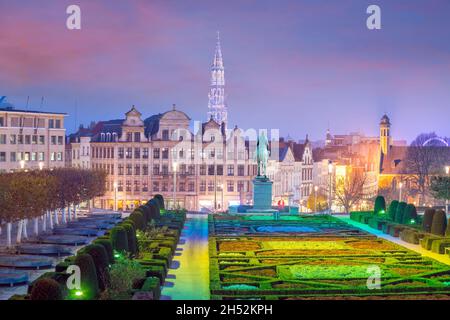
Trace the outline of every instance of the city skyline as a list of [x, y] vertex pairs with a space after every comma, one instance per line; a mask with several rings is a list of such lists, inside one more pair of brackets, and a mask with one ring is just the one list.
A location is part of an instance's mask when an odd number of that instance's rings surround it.
[[444, 13], [450, 4], [434, 0], [426, 5], [415, 2], [391, 4], [385, 1], [379, 1], [383, 16], [383, 30], [369, 31], [365, 26], [367, 3], [352, 1], [336, 4], [312, 4], [308, 2], [285, 1], [283, 6], [267, 1], [227, 4], [202, 1], [180, 3], [168, 1], [131, 1], [128, 5], [78, 1], [82, 11], [82, 31], [69, 31], [65, 27], [67, 1], [58, 4], [44, 0], [37, 7], [32, 1], [25, 1], [28, 6], [9, 4], [0, 32], [2, 56], [0, 60], [2, 94], [19, 108], [24, 108], [30, 95], [29, 109], [40, 109], [41, 97], [45, 96], [42, 110], [68, 113], [67, 124], [68, 133], [73, 132], [78, 124], [123, 117], [123, 112], [133, 104], [146, 116], [170, 110], [172, 104], [191, 115], [194, 120], [205, 121], [207, 112], [210, 70], [213, 59], [217, 31], [221, 31], [221, 39], [227, 77], [226, 97], [229, 109], [229, 129], [235, 125], [242, 127], [280, 128], [281, 135], [303, 140], [308, 133], [312, 140], [323, 139], [327, 128], [333, 133], [344, 133], [361, 130], [368, 135], [378, 135], [378, 121], [385, 112], [393, 122], [392, 134], [395, 139], [413, 140], [419, 133], [434, 131], [441, 136], [450, 136], [445, 120], [450, 116], [448, 105], [450, 94], [445, 86], [450, 80], [450, 45], [443, 40], [450, 36], [450, 29]]

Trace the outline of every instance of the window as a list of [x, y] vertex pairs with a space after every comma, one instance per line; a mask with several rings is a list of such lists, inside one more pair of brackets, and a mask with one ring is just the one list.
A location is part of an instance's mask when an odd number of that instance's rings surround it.
[[135, 175], [140, 175], [140, 170], [141, 168], [139, 164], [136, 164], [135, 167]]
[[223, 165], [218, 165], [216, 171], [217, 169], [217, 175], [222, 176], [223, 174]]
[[232, 181], [227, 181], [227, 191], [230, 192], [234, 192], [234, 182]]
[[17, 142], [17, 136], [15, 134], [11, 134], [13, 135], [10, 135], [10, 144], [16, 144]]
[[245, 185], [245, 181], [238, 181], [237, 187], [237, 191], [239, 192], [243, 192], [245, 191], [244, 187]]
[[61, 128], [61, 120], [60, 119], [56, 119], [55, 122], [55, 128]]
[[163, 148], [162, 151], [162, 159], [168, 159], [169, 157], [169, 149], [167, 148]]
[[146, 164], [144, 164], [142, 168], [143, 174], [144, 175], [148, 175], [148, 165]]
[[118, 149], [118, 155], [119, 159], [123, 159], [124, 157], [124, 149], [125, 148], [121, 147]]
[[45, 136], [44, 135], [40, 135], [39, 138], [39, 143], [40, 145], [44, 145], [45, 143]]
[[148, 183], [147, 181], [143, 181], [142, 191], [144, 192], [148, 192]]
[[31, 155], [31, 161], [37, 161], [37, 153], [36, 152], [32, 152]]
[[58, 152], [57, 155], [57, 161], [62, 161], [63, 159], [63, 157], [62, 152]]
[[200, 182], [200, 192], [205, 192], [206, 190], [206, 182], [207, 181], [203, 180]]
[[159, 175], [160, 171], [160, 166], [158, 165], [153, 165], [153, 175]]
[[143, 156], [142, 154], [143, 159], [148, 159], [148, 154], [149, 156], [148, 150], [149, 152], [148, 148], [143, 148], [143, 152], [142, 150]]
[[40, 161], [44, 161], [44, 152], [39, 152], [38, 156], [38, 160]]
[[135, 132], [134, 135], [134, 140], [135, 142], [139, 142], [141, 141], [141, 137], [140, 132]]
[[63, 136], [58, 136], [58, 145], [63, 145]]
[[190, 192], [194, 192], [195, 190], [195, 183], [193, 182], [189, 182], [188, 187], [188, 191]]
[[166, 141], [169, 140], [169, 130], [163, 130], [162, 133], [162, 140]]
[[215, 166], [213, 165], [208, 165], [208, 174], [209, 176], [213, 176], [215, 173]]
[[180, 168], [180, 172], [182, 175], [186, 175], [186, 164], [181, 164]]
[[132, 157], [132, 152], [133, 152], [131, 147], [128, 147], [126, 151], [126, 157], [127, 159], [131, 159]]
[[227, 175], [230, 176], [234, 176], [234, 165], [228, 165], [227, 168]]
[[6, 144], [6, 134], [0, 134], [0, 144]]
[[18, 127], [20, 126], [19, 119], [18, 117], [12, 117], [11, 120], [11, 126], [14, 127]]
[[56, 143], [57, 137], [55, 136], [51, 136], [51, 143], [52, 145], [56, 145]]
[[118, 167], [118, 175], [123, 175], [124, 173], [124, 166], [121, 164], [119, 164]]
[[30, 145], [31, 143], [31, 136], [29, 135], [25, 135], [25, 144]]
[[135, 148], [134, 151], [134, 158], [136, 159], [140, 159], [140, 148]]
[[154, 148], [153, 151], [153, 158], [155, 159], [159, 159], [160, 157], [160, 149], [158, 148]]
[[139, 192], [140, 190], [140, 182], [137, 180], [135, 180], [134, 183], [134, 191]]
[[132, 166], [131, 164], [127, 164], [126, 169], [126, 174], [128, 175], [132, 175]]
[[118, 183], [118, 191], [121, 192], [123, 191], [123, 181], [120, 180]]
[[0, 127], [4, 127], [5, 126], [4, 117], [0, 117]]
[[168, 169], [168, 165], [164, 164], [163, 166], [162, 164], [162, 174], [164, 175], [168, 175], [169, 173]]
[[167, 192], [168, 190], [168, 183], [167, 182], [163, 182], [162, 186], [162, 190], [160, 191]]
[[245, 166], [243, 165], [238, 165], [238, 176], [244, 176], [245, 168]]
[[189, 165], [188, 170], [188, 174], [191, 175], [195, 175], [195, 165]]
[[6, 162], [6, 152], [0, 152], [0, 162]]
[[126, 191], [129, 192], [131, 191], [131, 181], [127, 180], [129, 181], [126, 181]]
[[159, 190], [159, 182], [157, 181], [153, 181], [153, 190], [154, 192], [158, 192]]
[[[22, 160], [29, 161], [30, 161], [30, 153], [29, 152], [25, 152], [24, 155], [24, 159]], [[55, 154], [54, 157], [55, 159]]]
[[201, 166], [200, 164], [200, 175], [206, 175], [206, 165], [202, 164]]
[[132, 142], [132, 139], [133, 135], [130, 131], [128, 134], [127, 132], [127, 136], [126, 141], [128, 142]]
[[48, 124], [49, 128], [54, 128], [55, 127], [54, 120], [55, 119], [49, 119]]
[[33, 135], [32, 138], [32, 144], [34, 145], [38, 143], [38, 136], [37, 135]]
[[181, 192], [185, 192], [185, 183], [184, 182], [180, 182], [179, 185], [179, 191]]
[[23, 135], [18, 135], [18, 144], [23, 144]]
[[12, 162], [16, 162], [17, 161], [16, 158], [16, 153], [15, 152], [11, 152], [10, 155], [10, 161]]
[[208, 192], [213, 192], [214, 190], [214, 181], [209, 181], [208, 184]]

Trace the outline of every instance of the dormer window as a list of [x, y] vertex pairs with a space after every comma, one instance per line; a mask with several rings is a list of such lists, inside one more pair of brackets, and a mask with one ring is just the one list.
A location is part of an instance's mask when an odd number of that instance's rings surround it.
[[128, 142], [132, 142], [133, 135], [130, 131], [128, 134], [127, 132], [127, 137], [126, 141]]
[[103, 143], [105, 140], [105, 133], [101, 133], [100, 141], [101, 140]]
[[135, 142], [139, 142], [141, 141], [141, 137], [140, 132], [135, 132], [134, 135], [134, 140]]
[[162, 133], [162, 140], [167, 141], [169, 140], [169, 130], [163, 130]]

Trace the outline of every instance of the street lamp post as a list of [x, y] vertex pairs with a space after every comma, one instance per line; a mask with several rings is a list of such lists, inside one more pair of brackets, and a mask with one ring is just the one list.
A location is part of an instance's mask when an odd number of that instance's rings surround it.
[[173, 162], [173, 209], [176, 209], [176, 178], [177, 166], [177, 162]]
[[332, 178], [333, 168], [333, 164], [331, 160], [329, 160], [328, 166], [329, 184], [329, 211], [330, 215], [332, 211], [331, 206], [332, 208]]
[[222, 211], [226, 210], [224, 208], [224, 185], [223, 183], [220, 185], [221, 189], [221, 209]]
[[114, 190], [114, 211], [117, 211], [117, 194], [118, 184], [115, 180], [113, 184]]
[[314, 186], [314, 211], [316, 214], [317, 210], [317, 196], [318, 186]]
[[[445, 203], [446, 207], [446, 213], [448, 217], [449, 214], [449, 199], [448, 201], [449, 195], [449, 189], [448, 187], [446, 192], [447, 194]], [[449, 176], [450, 172], [450, 166], [446, 166], [445, 169], [446, 175]]]
[[403, 184], [401, 181], [399, 184], [399, 202], [403, 201], [402, 200], [402, 190]]

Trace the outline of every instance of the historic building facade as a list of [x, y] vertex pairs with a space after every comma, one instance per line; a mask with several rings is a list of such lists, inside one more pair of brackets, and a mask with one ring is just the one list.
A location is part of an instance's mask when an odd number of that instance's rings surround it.
[[146, 201], [155, 194], [162, 194], [166, 200], [169, 207], [183, 207], [189, 210], [226, 210], [231, 204], [247, 204], [251, 202], [252, 187], [251, 182], [256, 173], [256, 165], [252, 159], [248, 142], [237, 127], [227, 137], [223, 126], [212, 120], [202, 124], [195, 133], [190, 131], [190, 119], [184, 112], [177, 110], [174, 105], [172, 110], [143, 119], [141, 113], [134, 107], [125, 114], [125, 119], [121, 120], [101, 121], [88, 129], [82, 128], [75, 134], [69, 136], [68, 152], [72, 156], [69, 165], [76, 167], [88, 167], [105, 170], [108, 174], [106, 185], [107, 193], [95, 201], [94, 206], [104, 208], [131, 209]]
[[61, 113], [38, 111], [22, 110], [16, 109], [12, 106], [0, 107], [0, 172], [7, 172], [21, 170], [62, 167], [64, 166], [65, 136], [64, 122], [65, 114]]
[[298, 206], [303, 212], [306, 208], [306, 203], [308, 198], [313, 190], [313, 168], [314, 164], [313, 160], [312, 147], [310, 142], [307, 137], [304, 143], [298, 143], [291, 140], [285, 141], [280, 138], [279, 147], [279, 155], [278, 159], [270, 160], [268, 166], [268, 173], [269, 177], [273, 182], [273, 196], [274, 204], [278, 203], [279, 199], [284, 201], [285, 205]]

